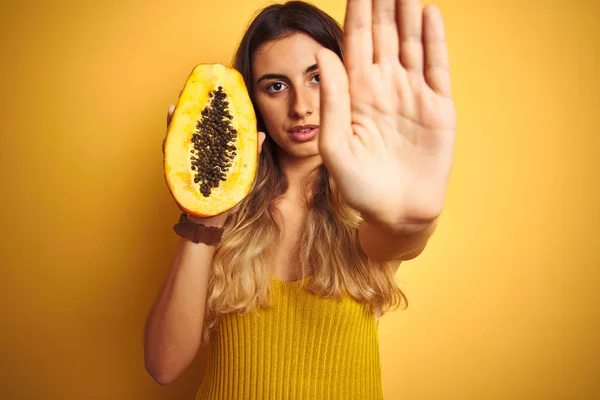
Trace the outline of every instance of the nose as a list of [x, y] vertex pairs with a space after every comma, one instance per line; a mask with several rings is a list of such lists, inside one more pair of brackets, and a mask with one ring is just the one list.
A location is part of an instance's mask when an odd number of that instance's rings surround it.
[[313, 96], [310, 89], [311, 88], [301, 87], [293, 91], [292, 102], [290, 107], [290, 111], [291, 117], [298, 119], [302, 119], [312, 114], [314, 109]]

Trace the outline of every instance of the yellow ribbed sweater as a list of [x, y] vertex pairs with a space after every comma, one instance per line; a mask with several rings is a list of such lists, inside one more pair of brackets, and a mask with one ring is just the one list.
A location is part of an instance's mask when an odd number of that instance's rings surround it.
[[207, 369], [197, 394], [196, 400], [378, 400], [383, 399], [382, 391], [379, 347], [376, 317], [369, 310], [367, 305], [359, 303], [347, 296], [340, 300], [322, 298], [301, 289], [301, 281], [288, 282], [273, 278], [273, 308], [241, 316], [229, 314], [220, 318], [220, 328], [215, 340]]

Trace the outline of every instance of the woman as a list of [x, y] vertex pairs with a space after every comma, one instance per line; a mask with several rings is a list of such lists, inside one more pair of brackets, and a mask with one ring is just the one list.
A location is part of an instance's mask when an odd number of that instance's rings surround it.
[[220, 244], [196, 243], [182, 237], [173, 266], [148, 318], [145, 339], [146, 368], [156, 381], [165, 385], [178, 377], [194, 358], [201, 344], [210, 342], [213, 351], [197, 399], [382, 399], [377, 328], [379, 315], [407, 300], [393, 279], [400, 262], [421, 254], [441, 213], [452, 160], [456, 120], [451, 94], [447, 51], [442, 20], [438, 9], [431, 5], [422, 10], [420, 3], [389, 0], [348, 0], [344, 32], [332, 18], [308, 3], [294, 2], [266, 7], [250, 24], [235, 55], [234, 66], [243, 75], [257, 113], [261, 150], [257, 179], [250, 193], [234, 211], [206, 219], [186, 218], [194, 223], [223, 229]]

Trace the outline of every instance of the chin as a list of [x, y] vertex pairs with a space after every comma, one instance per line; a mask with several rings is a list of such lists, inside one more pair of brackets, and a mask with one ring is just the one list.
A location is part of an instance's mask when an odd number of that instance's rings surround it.
[[289, 143], [285, 143], [285, 146], [278, 146], [280, 150], [287, 154], [287, 155], [291, 157], [300, 159], [305, 158], [311, 158], [319, 155], [318, 143], [316, 140], [311, 142], [301, 143], [297, 143], [293, 142]]

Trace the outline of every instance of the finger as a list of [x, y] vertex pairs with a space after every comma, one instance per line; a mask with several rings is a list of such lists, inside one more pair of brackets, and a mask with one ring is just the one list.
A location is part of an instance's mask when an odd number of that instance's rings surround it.
[[424, 35], [425, 57], [425, 67], [424, 71], [425, 79], [429, 86], [435, 91], [446, 97], [451, 97], [450, 70], [449, 63], [449, 59], [443, 21], [440, 10], [436, 6], [428, 5], [424, 10]]
[[420, 0], [398, 0], [397, 15], [397, 19], [400, 47], [400, 60], [403, 66], [408, 70], [422, 71], [423, 67], [422, 23], [422, 9]]
[[169, 127], [175, 109], [175, 105], [172, 104], [169, 108], [168, 110], [167, 121], [167, 127]]
[[162, 142], [162, 153], [164, 154], [165, 143], [165, 139], [163, 137]]
[[258, 152], [259, 154], [260, 155], [262, 151], [262, 147], [265, 139], [266, 138], [266, 134], [263, 132], [258, 132], [259, 136]]
[[372, 63], [373, 55], [371, 10], [371, 0], [348, 0], [344, 24], [344, 63], [349, 70], [359, 69]]
[[319, 50], [316, 57], [321, 77], [320, 90], [320, 117], [319, 140], [319, 147], [323, 157], [334, 152], [334, 149], [339, 149], [342, 154], [344, 146], [348, 146], [349, 140], [351, 133], [351, 112], [348, 77], [343, 64], [336, 54], [327, 48]]
[[397, 62], [399, 52], [398, 31], [396, 23], [395, 0], [374, 0], [373, 9], [373, 26], [372, 30], [373, 38], [373, 48], [374, 56], [373, 61], [376, 63], [387, 59], [391, 59]]

